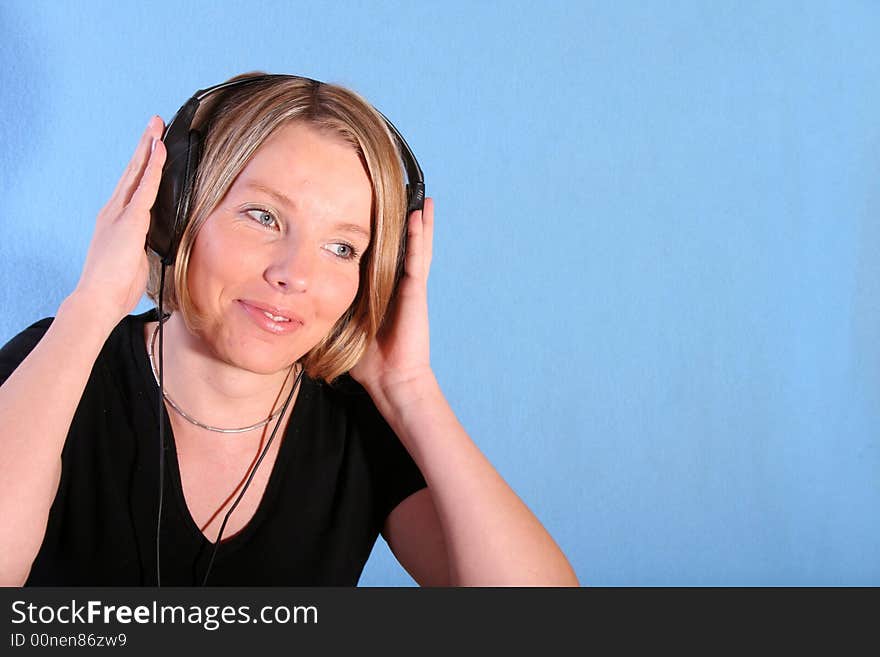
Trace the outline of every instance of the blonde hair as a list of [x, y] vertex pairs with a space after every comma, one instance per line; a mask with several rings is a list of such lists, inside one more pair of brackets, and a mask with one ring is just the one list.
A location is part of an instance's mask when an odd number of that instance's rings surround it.
[[[238, 86], [213, 94], [202, 103], [193, 125], [205, 135], [187, 222], [174, 263], [166, 276], [163, 305], [170, 310], [178, 310], [190, 330], [198, 330], [200, 320], [188, 291], [187, 280], [190, 257], [197, 234], [259, 148], [276, 130], [293, 122], [300, 122], [349, 143], [363, 160], [372, 186], [371, 241], [360, 262], [360, 281], [355, 299], [326, 336], [299, 360], [308, 376], [330, 382], [354, 367], [381, 326], [392, 297], [397, 269], [402, 259], [401, 240], [405, 226], [406, 200], [404, 175], [397, 144], [380, 114], [358, 94], [340, 86], [294, 77], [277, 77]], [[148, 294], [154, 301], [158, 298], [161, 260], [150, 251], [150, 271]], [[236, 80], [258, 77], [263, 73], [249, 73], [231, 79]]]

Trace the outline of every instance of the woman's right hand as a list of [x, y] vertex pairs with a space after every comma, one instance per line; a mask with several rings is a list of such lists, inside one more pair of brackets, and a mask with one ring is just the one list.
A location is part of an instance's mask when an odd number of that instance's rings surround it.
[[136, 307], [145, 290], [148, 276], [148, 263], [145, 246], [150, 220], [150, 210], [155, 201], [167, 152], [161, 140], [164, 127], [162, 119], [155, 115], [150, 120], [134, 154], [108, 202], [98, 214], [95, 229], [80, 279], [72, 296], [84, 302], [92, 318], [104, 324], [108, 331]]

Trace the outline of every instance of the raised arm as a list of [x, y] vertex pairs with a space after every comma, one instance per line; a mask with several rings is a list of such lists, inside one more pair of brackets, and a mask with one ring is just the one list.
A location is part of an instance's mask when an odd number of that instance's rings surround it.
[[156, 195], [166, 153], [161, 138], [162, 121], [153, 117], [108, 204], [100, 211], [82, 275], [74, 292], [63, 302], [46, 334], [0, 388], [0, 562], [0, 585], [21, 586], [26, 580], [45, 534], [49, 512], [58, 488], [61, 472], [61, 453], [76, 409], [100, 350], [115, 325], [136, 306], [145, 289], [148, 269], [144, 245], [149, 222], [149, 212]]
[[371, 344], [366, 354], [351, 374], [360, 381], [419, 467], [429, 487], [411, 496], [389, 515], [383, 534], [403, 566], [422, 584], [449, 584], [463, 586], [578, 586], [577, 578], [567, 559], [546, 530], [482, 454], [459, 423], [441, 391], [430, 366], [427, 302], [427, 278], [430, 265], [433, 228], [433, 200], [427, 199], [424, 212], [416, 212], [410, 217], [405, 275], [401, 281], [388, 330]]

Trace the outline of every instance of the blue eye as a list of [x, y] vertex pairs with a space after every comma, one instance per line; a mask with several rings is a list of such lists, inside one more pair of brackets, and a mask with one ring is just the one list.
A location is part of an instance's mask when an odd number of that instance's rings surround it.
[[271, 228], [277, 226], [277, 220], [271, 212], [260, 208], [255, 208], [246, 211], [246, 213], [255, 221], [263, 226]]
[[330, 244], [326, 247], [330, 252], [339, 257], [346, 260], [352, 260], [358, 255], [353, 246], [346, 243], [339, 243], [334, 243]]

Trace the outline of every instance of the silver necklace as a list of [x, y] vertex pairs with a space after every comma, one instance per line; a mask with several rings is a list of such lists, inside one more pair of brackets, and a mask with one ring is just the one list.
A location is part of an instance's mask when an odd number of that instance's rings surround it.
[[[277, 417], [284, 410], [284, 406], [273, 412], [270, 416], [263, 420], [252, 425], [240, 428], [219, 428], [204, 423], [194, 418], [181, 409], [163, 389], [162, 392], [164, 398], [169, 404], [179, 415], [192, 424], [201, 428], [214, 432], [226, 434], [232, 434], [243, 433], [263, 427]], [[159, 322], [153, 331], [150, 343], [149, 356], [152, 372], [158, 386], [159, 380], [156, 368], [154, 355], [155, 343], [159, 327]], [[290, 369], [287, 375], [289, 379]]]

